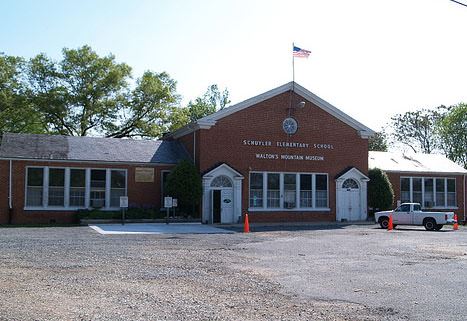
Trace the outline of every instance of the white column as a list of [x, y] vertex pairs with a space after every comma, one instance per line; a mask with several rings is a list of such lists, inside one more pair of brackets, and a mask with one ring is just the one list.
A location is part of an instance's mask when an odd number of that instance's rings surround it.
[[[341, 207], [340, 200], [341, 202], [340, 193], [341, 187], [343, 180], [341, 179], [337, 179], [336, 181], [335, 179], [336, 185], [336, 221], [339, 221], [341, 218]], [[313, 185], [315, 184], [315, 180], [314, 179], [315, 175], [313, 175]], [[315, 200], [314, 194], [312, 199], [313, 201], [313, 208], [314, 206], [314, 198]], [[314, 187], [312, 187], [313, 189], [313, 193], [314, 191]]]
[[315, 208], [316, 206], [316, 174], [313, 174], [312, 177], [312, 207]]
[[411, 176], [409, 179], [409, 194], [410, 202], [413, 202], [413, 179]]
[[284, 173], [280, 173], [280, 208], [284, 208]]
[[91, 180], [91, 169], [87, 168], [85, 170], [85, 208], [90, 208], [90, 198]]
[[64, 207], [67, 208], [69, 207], [69, 203], [70, 187], [70, 168], [65, 168], [65, 172], [64, 189]]
[[49, 176], [49, 167], [44, 167], [44, 169], [43, 176], [44, 174], [43, 181], [43, 207], [48, 207], [48, 196]]
[[296, 209], [300, 208], [300, 175], [298, 172], [296, 175]]
[[110, 200], [111, 182], [111, 171], [110, 169], [106, 169], [106, 173], [105, 192], [105, 207], [106, 209], [110, 208]]

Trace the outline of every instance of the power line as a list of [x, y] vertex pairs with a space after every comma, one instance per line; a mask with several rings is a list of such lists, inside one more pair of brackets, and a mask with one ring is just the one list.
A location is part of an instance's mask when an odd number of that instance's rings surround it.
[[461, 5], [467, 7], [467, 4], [465, 3], [460, 2], [455, 0], [449, 0], [453, 2]]

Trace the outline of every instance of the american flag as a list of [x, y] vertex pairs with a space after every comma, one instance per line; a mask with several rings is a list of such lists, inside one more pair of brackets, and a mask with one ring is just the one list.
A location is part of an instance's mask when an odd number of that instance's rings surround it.
[[308, 58], [308, 57], [311, 53], [312, 52], [295, 46], [293, 48], [293, 56], [296, 57], [301, 57]]

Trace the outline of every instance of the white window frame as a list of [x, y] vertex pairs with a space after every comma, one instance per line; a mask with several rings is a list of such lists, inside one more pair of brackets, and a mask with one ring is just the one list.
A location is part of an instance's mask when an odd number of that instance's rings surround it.
[[[90, 179], [91, 170], [106, 170], [106, 196], [105, 206], [101, 210], [113, 211], [119, 209], [119, 207], [110, 207], [110, 174], [112, 170], [121, 171], [125, 171], [125, 195], [128, 195], [128, 170], [123, 168], [99, 168], [77, 167], [51, 166], [26, 166], [24, 197], [24, 210], [33, 211], [41, 210], [58, 211], [75, 211], [81, 209], [85, 209], [90, 207], [90, 192], [91, 188]], [[64, 206], [48, 206], [49, 170], [50, 168], [65, 169], [65, 175]], [[43, 202], [42, 206], [28, 206], [26, 203], [27, 199], [28, 175], [29, 168], [39, 168], [43, 169]], [[78, 169], [85, 170], [85, 206], [69, 206], [70, 178], [71, 169]]]
[[[250, 178], [252, 173], [259, 173], [263, 174], [263, 207], [250, 207], [249, 205], [248, 211], [255, 212], [304, 212], [304, 211], [311, 212], [317, 212], [330, 211], [329, 204], [329, 191], [330, 187], [329, 180], [329, 173], [313, 172], [289, 172], [267, 171], [250, 171], [249, 174], [248, 197], [248, 204], [250, 204]], [[279, 174], [280, 200], [280, 207], [276, 208], [267, 208], [267, 174]], [[296, 174], [296, 191], [295, 195], [296, 199], [296, 207], [288, 209], [284, 207], [284, 174]], [[307, 174], [312, 176], [312, 207], [300, 207], [300, 175]], [[316, 207], [316, 175], [325, 175], [327, 180], [327, 207]]]
[[[418, 179], [422, 179], [422, 204], [421, 202], [422, 209], [458, 209], [457, 202], [457, 182], [455, 177], [444, 177], [406, 176], [400, 176], [399, 183], [399, 193], [400, 197], [402, 193], [401, 186], [401, 179], [409, 179], [409, 186], [410, 202], [413, 202], [413, 180], [414, 178]], [[430, 208], [425, 207], [425, 179], [433, 179], [433, 200], [434, 206]], [[455, 192], [454, 190], [456, 206], [452, 206], [448, 205], [447, 194], [448, 196], [447, 185], [448, 179], [454, 180]], [[436, 193], [437, 193], [436, 186], [437, 180], [444, 180], [444, 205], [441, 206], [437, 204], [437, 200]]]

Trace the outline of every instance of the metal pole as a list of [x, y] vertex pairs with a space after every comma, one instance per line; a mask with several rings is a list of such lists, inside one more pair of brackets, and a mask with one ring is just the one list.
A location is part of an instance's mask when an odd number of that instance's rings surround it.
[[292, 59], [293, 57], [292, 62], [293, 77], [292, 86], [294, 86], [295, 73], [294, 70], [294, 49], [295, 47], [293, 42], [293, 52]]

